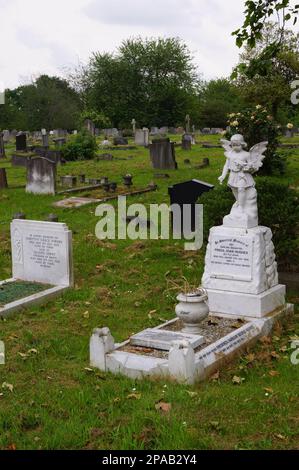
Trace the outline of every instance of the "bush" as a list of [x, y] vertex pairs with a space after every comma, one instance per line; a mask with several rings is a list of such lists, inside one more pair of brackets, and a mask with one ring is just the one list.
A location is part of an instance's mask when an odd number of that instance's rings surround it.
[[228, 115], [229, 119], [230, 131], [225, 136], [230, 139], [233, 134], [242, 134], [244, 137], [249, 149], [256, 144], [263, 141], [268, 141], [268, 148], [265, 154], [266, 156], [263, 162], [263, 166], [259, 172], [259, 174], [266, 175], [270, 175], [276, 172], [282, 174], [285, 172], [286, 162], [285, 156], [279, 154], [277, 151], [279, 143], [280, 127], [275, 121], [270, 112], [264, 107], [258, 104], [255, 108], [247, 110], [241, 113], [235, 113]]
[[124, 138], [129, 137], [134, 137], [134, 133], [132, 129], [124, 129], [122, 132], [122, 134]]
[[94, 158], [97, 149], [97, 145], [96, 140], [88, 131], [84, 129], [73, 138], [64, 145], [62, 149], [62, 156], [66, 161], [85, 160]]
[[[280, 270], [286, 270], [293, 269], [298, 270], [299, 266], [299, 233], [298, 229], [299, 225], [299, 214], [298, 195], [296, 191], [288, 187], [287, 184], [275, 182], [268, 178], [259, 177], [256, 181], [256, 186], [258, 193], [259, 221], [259, 225], [270, 227], [273, 233], [273, 240], [278, 263]], [[231, 190], [227, 187], [220, 187], [216, 188], [212, 191], [201, 196], [200, 203], [204, 205], [204, 236], [207, 242], [210, 228], [218, 225], [222, 225], [224, 216], [229, 214], [234, 200]]]

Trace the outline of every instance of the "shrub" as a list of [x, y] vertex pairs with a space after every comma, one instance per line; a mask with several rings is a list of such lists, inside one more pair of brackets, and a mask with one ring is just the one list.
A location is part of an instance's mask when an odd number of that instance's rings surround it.
[[226, 137], [230, 139], [233, 134], [242, 134], [244, 137], [249, 149], [256, 144], [263, 141], [268, 141], [268, 148], [265, 154], [266, 158], [263, 162], [263, 166], [259, 172], [259, 174], [266, 175], [270, 175], [276, 172], [282, 174], [285, 172], [286, 160], [285, 156], [279, 154], [277, 151], [279, 143], [280, 127], [275, 121], [270, 112], [264, 107], [258, 104], [255, 108], [247, 110], [241, 113], [234, 113], [229, 115], [230, 132], [227, 132]]
[[82, 160], [93, 159], [96, 153], [97, 147], [96, 139], [92, 136], [89, 131], [84, 129], [65, 144], [62, 149], [62, 154], [63, 158], [67, 161]]
[[124, 138], [129, 137], [133, 137], [134, 135], [133, 130], [131, 129], [124, 129], [122, 132], [122, 134]]
[[[256, 179], [256, 186], [258, 193], [259, 221], [259, 225], [270, 227], [273, 233], [273, 240], [279, 268], [286, 270], [299, 268], [299, 233], [298, 229], [299, 225], [299, 214], [298, 195], [296, 191], [290, 188], [287, 184], [275, 182], [268, 178], [261, 177]], [[229, 213], [234, 202], [234, 198], [230, 189], [222, 186], [216, 188], [212, 191], [201, 196], [200, 203], [204, 205], [204, 237], [206, 242], [208, 239], [209, 231], [212, 226], [222, 225], [223, 217]]]

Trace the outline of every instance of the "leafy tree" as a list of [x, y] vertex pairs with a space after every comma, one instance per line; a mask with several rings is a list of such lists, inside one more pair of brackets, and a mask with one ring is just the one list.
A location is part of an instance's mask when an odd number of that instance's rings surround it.
[[4, 106], [1, 106], [0, 115], [0, 127], [12, 129], [35, 130], [43, 127], [48, 129], [59, 128], [73, 129], [76, 127], [81, 107], [80, 98], [76, 91], [71, 88], [67, 81], [57, 77], [50, 77], [46, 75], [42, 75], [34, 82], [30, 84], [21, 86], [14, 90], [8, 90], [6, 94], [6, 102]]
[[226, 128], [227, 123], [227, 115], [238, 110], [244, 106], [238, 88], [232, 84], [229, 80], [223, 78], [223, 79], [212, 80], [204, 84], [200, 97], [200, 123], [202, 126]]
[[[241, 93], [246, 102], [252, 104], [260, 104], [266, 106], [271, 106], [271, 111], [276, 119], [283, 108], [285, 114], [291, 116], [295, 111], [290, 101], [290, 82], [296, 79], [299, 73], [299, 35], [289, 30], [284, 31], [283, 39], [281, 39], [281, 29], [275, 24], [271, 23], [267, 23], [264, 27], [261, 39], [257, 39], [255, 49], [247, 46], [244, 51], [240, 56], [240, 64], [234, 69], [233, 78]], [[267, 57], [265, 52], [272, 43], [280, 41], [280, 47], [275, 57]]]
[[195, 68], [192, 62], [192, 57], [186, 45], [176, 38], [158, 39], [145, 39], [138, 38], [124, 41], [114, 54], [104, 53], [94, 53], [88, 66], [78, 73], [77, 79], [83, 92], [87, 109], [102, 113], [110, 118], [112, 125], [120, 127], [129, 127], [133, 118], [135, 118], [139, 126], [148, 125], [174, 125], [184, 122], [185, 115], [195, 113], [198, 106], [197, 88], [199, 79]]
[[237, 30], [232, 33], [236, 38], [236, 43], [240, 48], [245, 44], [251, 48], [255, 48], [257, 41], [261, 40], [263, 36], [263, 32], [264, 24], [275, 15], [277, 19], [277, 23], [281, 32], [281, 37], [277, 40], [273, 40], [269, 43], [268, 47], [272, 46], [272, 51], [274, 54], [283, 39], [283, 34], [286, 24], [292, 19], [295, 26], [298, 18], [299, 4], [293, 6], [291, 0], [245, 0], [245, 17], [243, 25]]

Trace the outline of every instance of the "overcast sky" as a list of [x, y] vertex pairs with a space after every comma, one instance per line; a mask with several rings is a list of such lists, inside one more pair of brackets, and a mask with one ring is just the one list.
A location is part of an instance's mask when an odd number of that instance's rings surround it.
[[186, 42], [195, 57], [195, 62], [206, 79], [230, 75], [233, 66], [238, 62], [238, 49], [230, 33], [242, 24], [244, 0], [68, 0], [0, 0], [0, 33], [1, 49], [0, 80], [6, 88], [11, 88], [27, 81], [42, 73], [53, 75], [63, 75], [63, 71], [77, 65], [79, 61], [86, 63], [92, 51], [113, 51], [125, 39], [132, 36], [155, 37], [178, 36]]

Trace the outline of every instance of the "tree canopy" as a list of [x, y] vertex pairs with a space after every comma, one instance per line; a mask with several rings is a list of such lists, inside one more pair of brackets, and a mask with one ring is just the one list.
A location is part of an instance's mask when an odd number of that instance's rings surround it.
[[81, 108], [81, 103], [79, 95], [74, 91], [66, 80], [56, 77], [50, 77], [46, 75], [42, 75], [33, 82], [27, 85], [23, 85], [13, 90], [6, 90], [6, 103], [0, 107], [0, 128], [31, 130], [43, 128], [51, 129], [58, 128], [74, 129], [77, 124], [79, 115]]
[[134, 117], [139, 126], [148, 125], [176, 125], [184, 122], [186, 114], [194, 115], [197, 111], [198, 98], [197, 94], [199, 79], [197, 71], [192, 61], [192, 57], [187, 47], [180, 39], [174, 38], [143, 39], [137, 38], [124, 41], [115, 54], [107, 53], [94, 53], [87, 67], [79, 72], [77, 79], [80, 82], [87, 108], [108, 116], [114, 126], [128, 127]]

